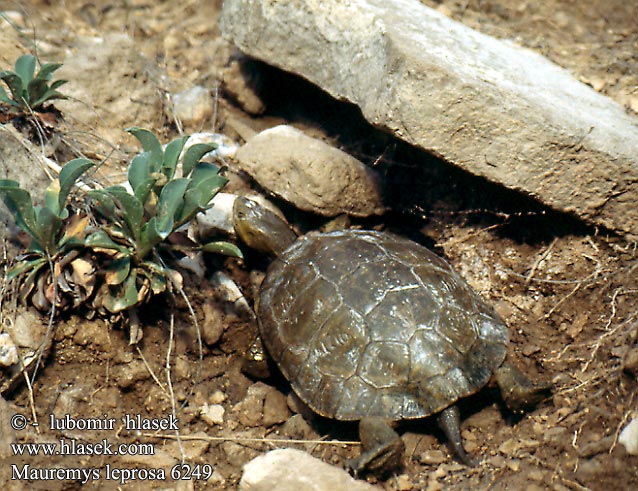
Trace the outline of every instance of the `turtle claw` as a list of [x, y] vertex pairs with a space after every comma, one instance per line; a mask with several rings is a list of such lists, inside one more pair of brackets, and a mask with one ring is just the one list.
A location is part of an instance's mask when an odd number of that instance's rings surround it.
[[458, 407], [453, 405], [444, 409], [438, 416], [438, 423], [448, 439], [449, 446], [455, 455], [462, 463], [470, 467], [476, 467], [478, 463], [469, 457], [463, 446], [460, 434], [460, 413]]

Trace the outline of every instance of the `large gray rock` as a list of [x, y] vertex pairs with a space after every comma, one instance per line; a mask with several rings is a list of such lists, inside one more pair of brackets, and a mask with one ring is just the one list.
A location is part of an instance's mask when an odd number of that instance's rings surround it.
[[556, 209], [575, 213], [584, 219], [621, 232], [638, 235], [638, 208], [634, 204], [638, 191], [638, 120], [626, 114], [622, 107], [579, 82], [566, 71], [536, 53], [473, 31], [414, 0], [291, 0], [283, 3], [263, 0], [225, 0], [222, 18], [222, 32], [247, 54], [307, 78], [337, 98], [357, 103], [368, 121], [421, 148], [438, 155], [464, 169], [534, 197]]
[[239, 485], [239, 491], [268, 491], [272, 490], [285, 491], [374, 491], [380, 489], [367, 483], [353, 479], [345, 470], [335, 467], [320, 460], [303, 451], [292, 449], [277, 449], [269, 452], [252, 460], [244, 466], [244, 473]]

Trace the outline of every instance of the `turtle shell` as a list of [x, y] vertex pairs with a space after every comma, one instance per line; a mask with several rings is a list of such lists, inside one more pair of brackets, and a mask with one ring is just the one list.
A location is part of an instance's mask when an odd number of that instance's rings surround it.
[[500, 318], [442, 258], [415, 242], [384, 232], [347, 230], [306, 236], [299, 239], [270, 265], [260, 291], [258, 315], [264, 345], [300, 398], [318, 414], [342, 420], [358, 420], [366, 416], [378, 416], [393, 420], [420, 418], [438, 412], [461, 398], [474, 393], [486, 384], [505, 358], [509, 330]]

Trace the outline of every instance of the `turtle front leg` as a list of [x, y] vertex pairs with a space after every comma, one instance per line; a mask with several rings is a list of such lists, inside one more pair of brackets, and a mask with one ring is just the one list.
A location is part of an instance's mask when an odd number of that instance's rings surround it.
[[377, 417], [366, 417], [361, 420], [359, 424], [359, 432], [362, 445], [362, 450], [359, 457], [348, 462], [348, 465], [355, 475], [366, 473], [371, 473], [377, 475], [382, 475], [400, 466], [405, 447], [402, 440], [387, 420]]
[[457, 406], [453, 405], [443, 410], [438, 416], [438, 424], [445, 434], [452, 450], [457, 457], [465, 464], [473, 468], [476, 464], [467, 454], [463, 446], [460, 434], [460, 412]]

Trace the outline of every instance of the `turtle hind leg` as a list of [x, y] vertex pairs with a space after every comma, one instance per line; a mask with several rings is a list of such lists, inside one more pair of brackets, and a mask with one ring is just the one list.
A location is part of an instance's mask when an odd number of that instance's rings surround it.
[[359, 457], [348, 462], [348, 466], [355, 476], [366, 473], [382, 476], [399, 467], [405, 450], [405, 446], [401, 438], [385, 419], [377, 417], [366, 417], [359, 422], [359, 433], [362, 446], [362, 450]]
[[510, 410], [519, 413], [535, 405], [550, 395], [552, 390], [552, 384], [549, 382], [544, 382], [536, 383], [532, 381], [519, 369], [512, 363], [506, 359], [501, 366], [495, 371], [495, 379], [503, 399]]
[[458, 407], [454, 405], [452, 405], [443, 410], [438, 416], [438, 424], [445, 434], [449, 444], [454, 454], [465, 464], [472, 467], [476, 466], [476, 464], [467, 454], [463, 446], [460, 434], [460, 413]]

